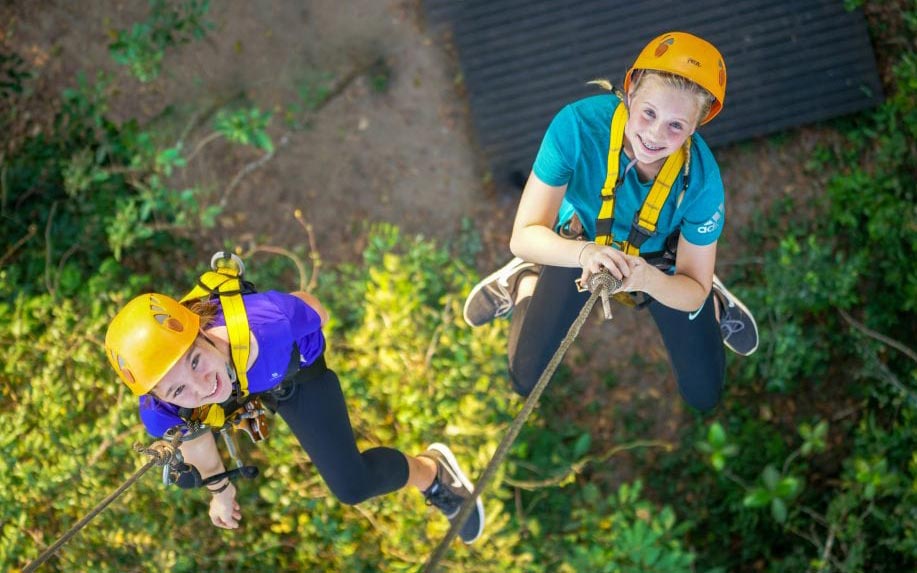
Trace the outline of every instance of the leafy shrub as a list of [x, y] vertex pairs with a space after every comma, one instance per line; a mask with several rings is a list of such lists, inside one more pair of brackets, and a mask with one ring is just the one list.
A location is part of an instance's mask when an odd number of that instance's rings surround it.
[[209, 8], [210, 0], [149, 0], [150, 14], [147, 20], [136, 23], [128, 30], [112, 30], [113, 41], [109, 45], [109, 51], [113, 59], [118, 63], [129, 67], [132, 74], [140, 81], [146, 83], [157, 78], [160, 72], [166, 49], [201, 39], [214, 25], [205, 19]]

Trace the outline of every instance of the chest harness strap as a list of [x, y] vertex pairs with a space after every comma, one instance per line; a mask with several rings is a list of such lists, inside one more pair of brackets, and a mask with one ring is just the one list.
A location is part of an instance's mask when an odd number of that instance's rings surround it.
[[[201, 275], [196, 286], [181, 299], [182, 303], [197, 299], [219, 299], [223, 310], [229, 338], [231, 359], [238, 379], [237, 385], [234, 385], [231, 401], [244, 403], [248, 393], [247, 367], [251, 349], [251, 333], [242, 297], [255, 292], [254, 286], [242, 278], [244, 267], [239, 257], [224, 255], [220, 258], [219, 253], [211, 262], [212, 270]], [[220, 428], [225, 424], [228, 413], [221, 405], [206, 405], [195, 409], [190, 418], [213, 428]]]
[[623, 176], [619, 175], [619, 162], [624, 140], [624, 131], [628, 116], [627, 108], [622, 101], [616, 107], [611, 124], [606, 178], [601, 191], [602, 204], [596, 222], [596, 243], [603, 245], [613, 245], [626, 254], [637, 256], [643, 243], [657, 233], [657, 222], [662, 209], [671, 192], [672, 187], [683, 167], [685, 172], [684, 183], [678, 199], [680, 203], [688, 184], [688, 177], [691, 139], [689, 137], [682, 147], [668, 157], [654, 180], [653, 184], [639, 211], [635, 214], [628, 237], [624, 242], [614, 241], [613, 232], [615, 197], [618, 188], [623, 180]]

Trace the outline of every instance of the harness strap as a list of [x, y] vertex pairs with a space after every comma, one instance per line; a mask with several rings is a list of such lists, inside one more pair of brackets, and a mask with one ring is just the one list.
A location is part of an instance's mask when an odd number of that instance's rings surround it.
[[217, 271], [207, 271], [199, 278], [198, 283], [180, 302], [217, 295], [223, 308], [230, 345], [231, 359], [236, 368], [241, 392], [243, 397], [248, 394], [247, 366], [250, 354], [250, 329], [242, 298], [242, 293], [252, 292], [242, 280], [238, 269], [231, 267], [222, 267]]
[[634, 220], [627, 240], [624, 244], [624, 252], [631, 255], [639, 255], [641, 245], [649, 238], [656, 234], [658, 219], [663, 206], [670, 195], [672, 186], [684, 166], [691, 140], [688, 138], [684, 146], [668, 157], [656, 177], [649, 193]]
[[613, 245], [613, 228], [615, 197], [616, 191], [621, 182], [619, 174], [619, 161], [624, 139], [624, 130], [628, 116], [627, 107], [620, 102], [615, 110], [611, 125], [606, 178], [601, 191], [602, 204], [596, 222], [596, 243], [604, 245]]
[[[685, 145], [669, 156], [658, 173], [648, 194], [633, 220], [628, 238], [621, 243], [615, 243], [613, 236], [614, 211], [616, 190], [623, 180], [619, 173], [619, 161], [624, 139], [624, 130], [628, 117], [626, 106], [620, 101], [615, 110], [611, 124], [606, 178], [601, 192], [602, 202], [596, 222], [596, 243], [606, 245], [614, 245], [627, 254], [637, 256], [643, 243], [657, 233], [657, 222], [662, 209], [671, 192], [672, 186], [685, 165], [690, 150], [690, 138], [686, 141]], [[687, 187], [687, 173], [683, 184]]]
[[[230, 356], [238, 378], [238, 384], [234, 385], [233, 394], [229, 401], [243, 403], [248, 394], [247, 368], [251, 350], [250, 327], [242, 298], [244, 294], [255, 292], [254, 286], [242, 279], [242, 269], [231, 265], [224, 265], [213, 271], [207, 271], [199, 277], [197, 285], [181, 299], [182, 303], [193, 300], [218, 297], [222, 306], [229, 339]], [[208, 405], [194, 410], [189, 419], [197, 421], [214, 428], [222, 427], [226, 423], [227, 410], [220, 405]]]

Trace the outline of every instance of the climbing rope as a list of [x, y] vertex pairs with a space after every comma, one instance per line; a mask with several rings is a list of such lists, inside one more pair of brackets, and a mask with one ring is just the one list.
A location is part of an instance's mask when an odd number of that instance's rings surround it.
[[471, 497], [466, 499], [459, 512], [451, 522], [449, 530], [426, 562], [423, 573], [434, 573], [447, 552], [451, 543], [471, 513], [477, 499], [489, 484], [529, 416], [534, 410], [542, 393], [547, 386], [565, 354], [576, 338], [598, 299], [601, 298], [606, 319], [611, 319], [610, 294], [621, 286], [621, 281], [605, 271], [590, 276], [587, 282], [588, 289], [592, 293], [562, 341], [517, 415], [484, 471], [476, 483]]
[[171, 443], [160, 441], [155, 442], [148, 447], [144, 447], [139, 444], [134, 444], [134, 450], [152, 457], [145, 465], [138, 470], [116, 490], [102, 501], [53, 544], [46, 549], [33, 561], [23, 569], [23, 573], [29, 573], [33, 572], [53, 555], [68, 541], [111, 503], [116, 499], [150, 469], [155, 466], [164, 466], [168, 464], [174, 459], [177, 445], [180, 440], [180, 436], [177, 432]]

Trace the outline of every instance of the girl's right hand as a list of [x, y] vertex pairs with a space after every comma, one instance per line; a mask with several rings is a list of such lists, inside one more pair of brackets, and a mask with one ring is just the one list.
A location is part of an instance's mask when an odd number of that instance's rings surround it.
[[614, 277], [622, 281], [629, 277], [632, 271], [625, 255], [620, 251], [610, 246], [600, 245], [590, 242], [583, 247], [579, 257], [579, 263], [583, 270], [580, 281], [585, 285], [588, 278], [593, 274], [598, 273], [605, 267]]
[[236, 491], [234, 485], [230, 484], [227, 489], [217, 494], [212, 495], [210, 504], [209, 515], [213, 524], [218, 527], [228, 529], [235, 529], [239, 527], [239, 523], [241, 516], [240, 506], [235, 499]]

